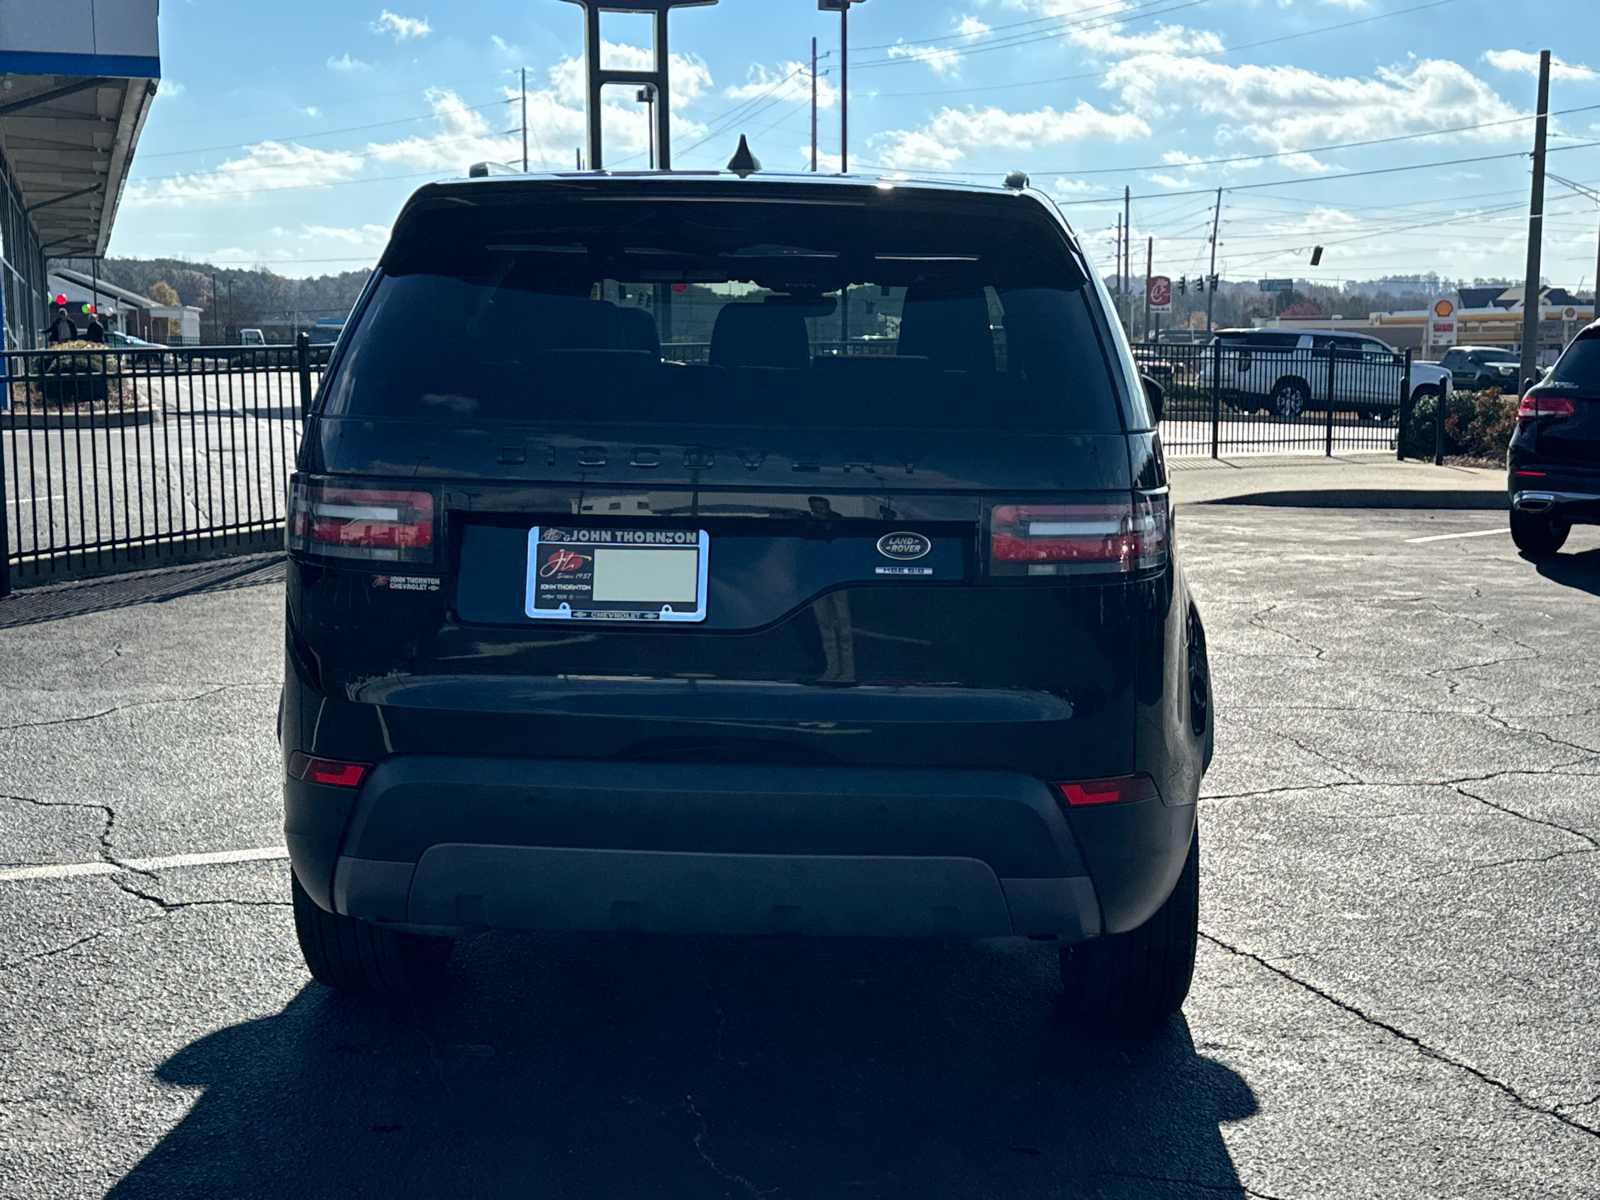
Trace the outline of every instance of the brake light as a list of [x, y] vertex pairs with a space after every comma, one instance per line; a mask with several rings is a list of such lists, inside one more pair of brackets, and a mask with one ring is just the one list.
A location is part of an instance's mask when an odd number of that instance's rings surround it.
[[1154, 781], [1147, 773], [1139, 773], [1084, 781], [1058, 782], [1053, 785], [1067, 807], [1075, 807], [1156, 799], [1161, 795]]
[[1518, 419], [1534, 419], [1548, 417], [1573, 415], [1576, 411], [1572, 400], [1562, 396], [1534, 391], [1530, 391], [1523, 396], [1517, 413]]
[[351, 762], [312, 756], [296, 751], [290, 757], [289, 772], [292, 778], [321, 784], [353, 788], [359, 786], [366, 773], [370, 768], [370, 764]]
[[288, 549], [345, 557], [391, 561], [432, 561], [434, 502], [429, 492], [332, 486], [296, 480], [291, 489], [287, 538]]
[[1061, 575], [1085, 573], [1125, 573], [1164, 565], [1167, 560], [1170, 519], [1168, 497], [1165, 491], [1089, 499], [1077, 503], [996, 505], [991, 511], [989, 558], [991, 575]]

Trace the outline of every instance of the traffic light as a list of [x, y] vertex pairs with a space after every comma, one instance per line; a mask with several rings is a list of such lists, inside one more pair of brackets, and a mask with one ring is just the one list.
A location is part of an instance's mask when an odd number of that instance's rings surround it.
[[1181, 276], [1179, 282], [1178, 290], [1180, 295], [1186, 294], [1187, 290], [1187, 281], [1186, 276]]
[[1210, 291], [1214, 293], [1217, 291], [1218, 283], [1218, 277], [1216, 274], [1212, 274], [1209, 278], [1209, 283]]

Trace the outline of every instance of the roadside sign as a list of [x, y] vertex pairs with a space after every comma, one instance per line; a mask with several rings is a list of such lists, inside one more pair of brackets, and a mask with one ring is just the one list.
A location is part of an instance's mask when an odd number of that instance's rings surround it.
[[1149, 303], [1149, 310], [1154, 313], [1165, 313], [1171, 311], [1171, 281], [1169, 277], [1161, 276], [1149, 276], [1147, 280], [1146, 290]]
[[1281, 292], [1292, 292], [1294, 288], [1294, 279], [1264, 279], [1259, 282], [1259, 289], [1262, 293]]
[[1428, 323], [1428, 343], [1432, 346], [1454, 346], [1457, 340], [1457, 322], [1454, 303], [1447, 299], [1441, 299], [1434, 304]]

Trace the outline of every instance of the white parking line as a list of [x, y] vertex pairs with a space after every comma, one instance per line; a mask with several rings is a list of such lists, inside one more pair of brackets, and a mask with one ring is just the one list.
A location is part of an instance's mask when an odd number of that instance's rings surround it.
[[1479, 537], [1509, 532], [1504, 528], [1496, 528], [1496, 529], [1457, 533], [1434, 535], [1416, 538], [1406, 539], [1406, 544], [1419, 544], [1445, 540]]
[[104, 861], [19, 867], [0, 869], [0, 883], [32, 880], [114, 875], [128, 871], [157, 871], [176, 868], [287, 859], [287, 848], [279, 846], [261, 848], [176, 855], [150, 858], [124, 859], [116, 863]]

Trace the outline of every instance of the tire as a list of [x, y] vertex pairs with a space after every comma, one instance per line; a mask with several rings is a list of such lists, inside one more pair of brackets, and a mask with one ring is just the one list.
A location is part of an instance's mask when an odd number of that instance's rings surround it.
[[1510, 515], [1510, 529], [1514, 542], [1519, 549], [1530, 556], [1548, 556], [1557, 553], [1566, 540], [1571, 528], [1570, 522], [1556, 520], [1540, 514], [1521, 512], [1513, 510]]
[[1286, 378], [1278, 381], [1274, 387], [1270, 399], [1270, 410], [1281, 418], [1291, 420], [1298, 419], [1304, 412], [1310, 400], [1309, 388], [1302, 380]]
[[426, 936], [390, 930], [343, 915], [326, 912], [311, 899], [291, 870], [293, 909], [297, 936], [307, 967], [318, 982], [338, 990], [368, 994], [404, 994], [435, 989], [443, 982], [445, 965], [453, 948], [455, 938]]
[[1183, 870], [1169, 898], [1143, 926], [1125, 933], [1107, 935], [1060, 949], [1060, 966], [1068, 1016], [1087, 1026], [1136, 1033], [1157, 1031], [1183, 1004], [1191, 983], [1198, 935], [1199, 837], [1196, 830]]

